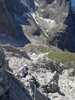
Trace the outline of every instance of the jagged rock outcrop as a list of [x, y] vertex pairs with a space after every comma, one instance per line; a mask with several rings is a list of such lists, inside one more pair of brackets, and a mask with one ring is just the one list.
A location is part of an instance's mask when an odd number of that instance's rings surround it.
[[[12, 0], [10, 0], [10, 2], [7, 0], [3, 0], [5, 1], [0, 1], [1, 7], [0, 11], [1, 19], [3, 19], [4, 20], [0, 20], [0, 30], [2, 34], [4, 33], [10, 35], [8, 34], [12, 34], [14, 38], [12, 39], [8, 38], [7, 41], [10, 40], [9, 44], [10, 43], [13, 44], [17, 44], [17, 42], [19, 46], [24, 46], [26, 43], [35, 42], [36, 38], [32, 35], [38, 35], [43, 34], [48, 40], [49, 45], [54, 45], [62, 49], [67, 49], [71, 51], [73, 51], [75, 50], [74, 31], [75, 20], [74, 16], [75, 16], [73, 12], [75, 11], [71, 9], [71, 5], [72, 5], [70, 0], [41, 0], [43, 1], [37, 0], [17, 0], [12, 2]], [[40, 41], [39, 38], [36, 40]], [[3, 43], [6, 43], [4, 40]], [[1, 42], [3, 38], [2, 37]], [[15, 43], [12, 42], [16, 41], [15, 42]]]
[[[7, 72], [9, 77], [8, 78], [8, 82], [10, 87], [7, 89], [6, 90], [7, 92], [2, 94], [5, 94], [0, 97], [1, 100], [21, 100], [39, 100], [37, 99], [42, 100], [62, 100], [64, 97], [64, 100], [75, 100], [75, 66], [74, 61], [69, 61], [69, 62], [64, 61], [63, 63], [57, 59], [58, 60], [55, 60], [51, 58], [48, 57], [48, 53], [50, 52], [50, 55], [53, 51], [56, 52], [58, 51], [54, 48], [55, 49], [50, 49], [46, 46], [47, 47], [40, 45], [27, 45], [27, 47], [21, 48], [16, 48], [9, 46], [8, 47], [4, 46], [0, 46], [1, 47], [3, 48], [5, 53], [6, 59], [9, 61], [8, 64], [10, 66], [6, 67], [6, 65], [3, 59], [5, 58], [1, 56], [2, 61], [5, 66], [4, 68], [5, 68]], [[4, 82], [6, 87], [7, 85], [6, 80], [1, 83], [3, 84], [3, 82]], [[60, 50], [59, 49], [59, 54], [61, 51], [62, 55], [64, 53]], [[1, 76], [3, 77], [2, 78], [7, 76], [7, 74], [5, 74], [5, 76]], [[3, 55], [4, 54], [2, 51], [1, 55]], [[45, 49], [45, 51], [41, 51], [44, 49]], [[0, 63], [1, 66], [2, 64], [3, 63]], [[2, 75], [3, 75], [3, 72], [2, 70]], [[9, 68], [10, 70], [6, 69]], [[75, 59], [74, 57], [73, 59]], [[49, 50], [46, 50], [47, 49]], [[23, 55], [24, 54], [26, 55]], [[1, 62], [1, 59], [0, 61]]]
[[[74, 90], [75, 88], [74, 84], [75, 80], [75, 76], [69, 76], [74, 74], [72, 74], [74, 70], [73, 69], [73, 65], [71, 68], [69, 63], [68, 68], [69, 69], [65, 69], [65, 62], [64, 64], [58, 61], [50, 59], [47, 56], [48, 52], [46, 53], [41, 52], [41, 48], [44, 48], [40, 46], [41, 47], [35, 46], [30, 46], [29, 48], [29, 46], [25, 49], [24, 47], [23, 50], [27, 50], [27, 52], [29, 56], [32, 59], [30, 60], [25, 57], [21, 55], [20, 57], [15, 55], [11, 55], [13, 54], [8, 52], [8, 53], [7, 57], [9, 61], [9, 66], [11, 70], [12, 68], [12, 72], [16, 78], [17, 79], [23, 84], [24, 89], [28, 89], [26, 90], [28, 91], [30, 95], [29, 98], [31, 95], [32, 100], [34, 99], [39, 100], [37, 99], [41, 100], [45, 99], [44, 100], [52, 99], [53, 100], [59, 100], [57, 99], [62, 100], [64, 97], [64, 100], [67, 100], [68, 97], [68, 100], [74, 100], [75, 98], [74, 94], [75, 94]], [[14, 85], [11, 89], [13, 89], [14, 92], [14, 89], [14, 87], [16, 87], [16, 93], [14, 94], [11, 92], [10, 93], [12, 99], [12, 95], [16, 95], [15, 96], [16, 98], [21, 97], [23, 96], [21, 95], [17, 95], [22, 92], [24, 93], [22, 90], [19, 92], [18, 93], [17, 88], [19, 88], [15, 86], [16, 84], [17, 86], [15, 79], [14, 81], [12, 80], [13, 81], [11, 84], [12, 86], [12, 83], [14, 84]], [[27, 97], [26, 93], [25, 91], [25, 97], [26, 95]], [[12, 50], [9, 52], [13, 52]], [[24, 100], [23, 98], [20, 99]], [[27, 99], [29, 100], [31, 98]], [[13, 82], [15, 81], [15, 83], [14, 83]], [[20, 86], [19, 89], [21, 88]]]
[[8, 42], [16, 47], [18, 42], [18, 46], [23, 46], [27, 43], [34, 42], [22, 48], [20, 48], [14, 47], [10, 45], [0, 45], [0, 48], [4, 48], [0, 50], [0, 100], [64, 100], [75, 100], [75, 54], [67, 52], [64, 52], [55, 47], [51, 46], [50, 47], [42, 42], [44, 39], [47, 40], [49, 45], [54, 45], [64, 50], [65, 48], [71, 51], [74, 51], [75, 45], [75, 38], [74, 29], [75, 31], [74, 24], [75, 16], [73, 10], [72, 12], [69, 3], [70, 5], [70, 0], [0, 0], [0, 34], [0, 42], [2, 43], [6, 43], [9, 39], [10, 41]]
[[22, 0], [17, 0], [12, 2], [12, 0], [8, 1], [9, 0], [1, 0], [0, 3], [1, 7], [0, 5], [1, 9], [0, 7], [0, 39], [1, 37], [0, 42], [3, 43], [7, 43], [11, 44], [15, 46], [17, 46], [18, 43], [18, 46], [23, 46], [28, 43], [30, 43], [30, 41], [26, 35], [26, 34], [30, 34], [30, 35], [34, 33], [35, 33], [35, 32], [38, 28], [35, 22], [31, 16], [30, 13], [30, 11], [31, 13], [30, 8], [34, 9], [35, 8], [31, 5], [35, 3], [33, 2], [32, 0], [30, 4], [30, 1], [25, 1], [24, 4], [20, 1]]
[[48, 38], [48, 40], [49, 44], [54, 45], [64, 50], [65, 49], [67, 49], [71, 51], [75, 51], [75, 38], [74, 40], [75, 36], [74, 32], [75, 30], [75, 13], [74, 15], [75, 11], [74, 10], [75, 8], [73, 4], [73, 1], [71, 0], [45, 0], [39, 1], [41, 0], [34, 0], [37, 1], [37, 10], [35, 15], [34, 15], [36, 23], [38, 24], [43, 31], [44, 32], [44, 36]]
[[[39, 24], [40, 27], [43, 31], [46, 37], [48, 38], [49, 44], [56, 45], [54, 46], [59, 46], [60, 43], [62, 48], [64, 47], [62, 46], [66, 44], [64, 42], [66, 33], [63, 32], [66, 31], [66, 28], [68, 24], [65, 23], [66, 20], [68, 16], [69, 12], [70, 5], [69, 4], [70, 1], [66, 0], [54, 0], [52, 1], [50, 0], [50, 2], [47, 0], [41, 0], [43, 1], [37, 0], [38, 5], [38, 9], [37, 9], [35, 17], [37, 24]], [[67, 35], [71, 34], [73, 33], [69, 33]]]

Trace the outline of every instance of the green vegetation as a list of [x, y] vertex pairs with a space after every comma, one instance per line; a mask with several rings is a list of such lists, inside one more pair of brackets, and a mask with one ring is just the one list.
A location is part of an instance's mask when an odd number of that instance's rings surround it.
[[58, 61], [65, 63], [66, 62], [74, 62], [75, 64], [75, 53], [73, 53], [66, 51], [53, 50], [45, 47], [39, 47], [40, 49], [39, 48], [40, 51], [46, 53], [44, 52], [49, 52], [48, 57], [48, 58]]
[[47, 46], [37, 45], [30, 44], [26, 46], [28, 47], [26, 48], [31, 49], [35, 49], [33, 50], [37, 49], [36, 50], [41, 52], [44, 53], [49, 52], [49, 48]]
[[49, 48], [47, 46], [37, 45], [29, 45], [28, 48], [31, 48], [29, 49], [33, 48], [37, 49], [36, 50], [41, 52], [44, 53], [48, 52], [48, 58], [52, 59], [53, 60], [59, 61], [64, 63], [69, 62], [67, 63], [72, 62], [74, 62], [75, 64], [75, 53], [72, 53], [67, 51], [63, 51], [55, 49]]
[[51, 51], [48, 55], [49, 58], [55, 60], [63, 62], [75, 62], [75, 53], [65, 52], [63, 52]]

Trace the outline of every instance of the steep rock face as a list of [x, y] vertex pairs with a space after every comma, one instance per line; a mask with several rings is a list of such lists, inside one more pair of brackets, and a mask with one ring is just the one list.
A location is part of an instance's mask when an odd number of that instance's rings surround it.
[[65, 30], [67, 25], [65, 22], [66, 18], [67, 19], [69, 12], [69, 4], [68, 0], [51, 0], [53, 1], [49, 0], [41, 0], [43, 1], [37, 0], [38, 9], [37, 9], [35, 17], [36, 21], [39, 25], [41, 29], [42, 29], [44, 33], [46, 33], [47, 38], [48, 36], [49, 43], [57, 46], [58, 44], [59, 46], [59, 41], [63, 41], [59, 38], [62, 38], [64, 28]]
[[[11, 35], [12, 34], [14, 38], [15, 36], [15, 41], [19, 41], [18, 44], [20, 44], [20, 46], [24, 46], [27, 43], [32, 42], [31, 37], [34, 39], [34, 37], [32, 37], [35, 33], [35, 35], [39, 35], [43, 33], [48, 39], [49, 46], [50, 45], [54, 45], [62, 49], [67, 49], [71, 51], [75, 51], [75, 37], [74, 33], [75, 29], [74, 27], [75, 23], [74, 19], [75, 20], [74, 16], [75, 16], [73, 12], [75, 10], [71, 11], [71, 1], [69, 0], [36, 0], [13, 0], [7, 1], [9, 0], [3, 0], [5, 1], [0, 1], [1, 6], [0, 13], [1, 16], [0, 17], [4, 20], [0, 20], [0, 33], [7, 33]], [[13, 42], [12, 40], [11, 42]], [[16, 43], [18, 42], [14, 42]]]
[[[30, 13], [32, 11], [35, 9], [35, 5], [32, 5], [35, 3], [32, 1], [27, 1], [19, 0], [21, 1], [17, 0], [16, 1], [14, 0], [9, 0], [11, 1], [5, 0], [1, 0], [0, 3], [1, 7], [0, 5], [0, 32], [1, 36], [0, 34], [1, 39], [0, 42], [3, 43], [7, 43], [7, 42], [13, 45], [14, 43], [15, 47], [17, 43], [19, 46], [24, 46], [25, 44], [30, 42], [26, 36], [26, 34], [29, 34], [27, 33], [31, 34], [35, 33], [35, 32], [38, 28], [35, 22], [31, 16]], [[33, 10], [30, 10], [31, 9]]]
[[[11, 78], [10, 84], [11, 84], [10, 90], [9, 95], [10, 93], [10, 97], [9, 100], [19, 100], [21, 98], [23, 100], [52, 100], [63, 100], [64, 97], [64, 100], [75, 100], [75, 84], [74, 86], [75, 80], [75, 74], [73, 74], [75, 68], [73, 64], [71, 65], [69, 64], [66, 68], [66, 65], [58, 61], [50, 59], [47, 56], [47, 52], [45, 53], [40, 52], [41, 48], [40, 46], [39, 49], [36, 47], [32, 46], [32, 47], [29, 48], [29, 47], [25, 49], [26, 48], [23, 48], [24, 52], [26, 49], [29, 56], [30, 56], [31, 60], [29, 60], [25, 57], [23, 57], [23, 55], [18, 56], [17, 54], [12, 55], [12, 51], [14, 54], [14, 50], [11, 49], [9, 53], [7, 50], [8, 54], [7, 57], [9, 61], [9, 68], [12, 69], [12, 72], [18, 81], [15, 81], [17, 80]], [[22, 83], [23, 83], [23, 89], [21, 84], [19, 84], [19, 80]], [[21, 52], [23, 52], [22, 49]], [[30, 96], [28, 94], [29, 92]], [[27, 93], [26, 91], [27, 89]], [[31, 95], [31, 99], [30, 97]], [[72, 76], [69, 76], [70, 75]]]
[[[67, 8], [65, 5], [65, 1], [62, 2], [61, 0], [58, 1], [54, 0], [53, 1], [45, 0], [39, 1], [41, 0], [18, 0], [14, 1], [16, 0], [11, 1], [13, 0], [7, 1], [9, 0], [2, 0], [4, 1], [0, 1], [1, 7], [0, 12], [1, 16], [2, 17], [0, 18], [4, 20], [0, 20], [1, 21], [0, 24], [1, 28], [0, 29], [3, 34], [4, 32], [7, 33], [12, 34], [10, 33], [15, 34], [19, 34], [23, 32], [22, 27], [23, 25], [24, 33], [27, 34], [31, 34], [29, 33], [33, 34], [38, 30], [38, 25], [39, 25], [40, 28], [41, 26], [41, 29], [44, 29], [45, 27], [50, 31], [50, 27], [53, 28], [55, 25], [56, 27], [56, 22], [55, 22], [56, 20], [58, 24], [58, 21], [62, 19], [63, 22], [64, 18], [62, 18], [62, 17], [66, 16], [64, 15], [65, 13], [63, 12], [66, 12], [66, 8]], [[46, 22], [48, 27], [47, 28], [45, 24], [46, 24]], [[61, 15], [60, 12], [62, 11], [63, 11]], [[34, 12], [35, 18], [33, 15]], [[49, 20], [46, 19], [48, 18]], [[37, 15], [36, 13], [37, 11]], [[38, 24], [37, 26], [37, 22]], [[44, 22], [44, 26], [43, 24]], [[63, 13], [63, 16], [62, 15]], [[53, 25], [54, 23], [54, 26]]]
[[[20, 28], [19, 28], [22, 23], [22, 25], [27, 24], [31, 24], [29, 23], [25, 23], [29, 21], [27, 21], [27, 16], [29, 20], [30, 19], [27, 14], [28, 13], [30, 13], [30, 9], [34, 9], [36, 8], [32, 6], [34, 6], [33, 3], [35, 2], [31, 1], [24, 1], [24, 5], [23, 2], [20, 2], [24, 0], [21, 0], [20, 1], [18, 0], [14, 1], [16, 0], [9, 0], [11, 1], [5, 0], [1, 0], [0, 3], [0, 32], [4, 33], [4, 32], [9, 34], [13, 33], [11, 34], [14, 35], [17, 33], [19, 34], [19, 32], [22, 32]], [[10, 26], [11, 24], [11, 28]]]
[[[9, 14], [6, 8], [6, 6], [4, 0], [1, 0], [0, 3], [0, 34], [3, 33], [8, 33], [8, 30], [10, 32], [10, 28], [9, 27], [11, 24], [11, 22], [9, 18], [11, 17], [8, 16]], [[14, 35], [13, 29], [11, 32], [13, 32]], [[11, 29], [12, 29], [12, 28], [11, 27]], [[12, 33], [10, 33], [10, 34], [11, 34]]]
[[73, 4], [71, 0], [40, 0], [42, 1], [38, 0], [34, 0], [37, 1], [37, 8], [39, 9], [37, 9], [35, 17], [37, 24], [39, 24], [40, 27], [43, 31], [46, 37], [48, 37], [49, 44], [55, 45], [56, 46], [64, 50], [65, 49], [67, 49], [71, 51], [75, 51], [75, 37], [74, 33], [75, 29], [74, 27], [75, 25], [75, 21], [74, 6], [72, 6]]
[[74, 13], [74, 7], [72, 7], [72, 0], [70, 2], [70, 7], [68, 16], [66, 20], [65, 19], [65, 23], [69, 26], [66, 28], [65, 35], [66, 33], [65, 38], [66, 36], [65, 41], [66, 39], [64, 47], [71, 51], [75, 52], [75, 13], [74, 15], [75, 11]]
[[6, 93], [7, 93], [7, 92], [9, 88], [9, 84], [8, 79], [9, 81], [8, 75], [6, 71], [8, 68], [7, 62], [5, 58], [5, 55], [3, 49], [0, 48], [0, 97]]
[[[12, 15], [12, 17], [15, 22], [14, 24], [15, 24], [16, 28], [17, 31], [16, 32], [19, 32], [20, 31], [20, 29], [18, 29], [19, 28], [19, 25], [21, 27], [23, 25], [25, 26], [27, 25], [28, 27], [25, 28], [28, 28], [29, 26], [32, 27], [32, 29], [34, 29], [35, 31], [36, 28], [34, 24], [36, 23], [33, 21], [33, 19], [30, 14], [31, 11], [33, 12], [35, 9], [34, 1], [30, 0], [27, 1], [26, 0], [17, 0], [15, 1], [15, 0], [12, 1], [12, 0], [10, 0], [10, 2], [8, 0], [5, 1], [6, 4], [6, 6], [11, 16]], [[25, 33], [28, 33], [28, 29], [27, 29], [27, 31], [25, 31]], [[32, 31], [31, 31], [32, 34]], [[33, 25], [31, 26], [31, 25]], [[34, 25], [34, 26], [33, 26]]]

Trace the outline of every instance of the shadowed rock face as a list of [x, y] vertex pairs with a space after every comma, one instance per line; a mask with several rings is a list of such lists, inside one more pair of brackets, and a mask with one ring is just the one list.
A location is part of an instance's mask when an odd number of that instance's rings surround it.
[[[10, 34], [14, 35], [20, 31], [22, 30], [18, 29], [20, 30], [16, 29], [17, 28], [20, 26], [22, 25], [20, 24], [24, 25], [29, 24], [30, 26], [30, 23], [28, 23], [27, 19], [29, 19], [28, 15], [27, 14], [28, 12], [29, 14], [31, 10], [29, 9], [33, 9], [34, 11], [35, 8], [34, 1], [30, 0], [26, 1], [20, 0], [9, 0], [11, 1], [7, 0], [1, 0], [0, 3], [0, 32], [4, 33], [4, 32], [9, 34], [12, 35]], [[11, 28], [10, 26], [11, 24]]]
[[[27, 38], [33, 36], [34, 33], [35, 35], [43, 32], [48, 34], [48, 37], [49, 45], [54, 45], [64, 50], [65, 49], [67, 49], [71, 51], [75, 51], [75, 37], [74, 33], [75, 29], [74, 27], [75, 23], [74, 12], [73, 13], [74, 9], [71, 13], [71, 4], [70, 0], [9, 0], [11, 1], [5, 0], [1, 0], [0, 3], [0, 35], [1, 33], [0, 38], [1, 37], [0, 41], [1, 43], [5, 43], [7, 42], [13, 45], [17, 46], [18, 43], [18, 46], [23, 46], [28, 43], [30, 43], [30, 38]], [[64, 33], [63, 31], [64, 29]], [[7, 37], [7, 41], [6, 39]]]
[[72, 52], [75, 52], [75, 16], [74, 11], [72, 7], [71, 1], [68, 3], [70, 4], [69, 7], [68, 15], [64, 22], [67, 26], [60, 39], [59, 40], [59, 44], [58, 44], [60, 48], [67, 49]]
[[[3, 0], [1, 0], [0, 3], [0, 33], [9, 33], [7, 32], [11, 30], [10, 29], [9, 26], [12, 24], [9, 22], [8, 15], [7, 17], [8, 12], [5, 12], [8, 10], [5, 9], [5, 5]], [[10, 34], [11, 34], [12, 33], [10, 33]], [[13, 33], [13, 35], [14, 35], [14, 34]]]
[[9, 81], [8, 77], [8, 73], [7, 75], [6, 71], [8, 68], [7, 61], [5, 59], [5, 54], [2, 48], [0, 48], [0, 97], [5, 94], [8, 90], [9, 88], [9, 84], [8, 79]]
[[49, 41], [51, 41], [49, 43], [53, 45], [57, 45], [60, 44], [56, 41], [59, 41], [58, 38], [60, 39], [60, 36], [62, 36], [61, 30], [62, 31], [64, 27], [64, 30], [66, 25], [67, 25], [65, 22], [66, 18], [67, 19], [69, 12], [69, 4], [68, 0], [40, 0], [42, 1], [38, 0], [37, 1], [39, 6], [38, 7], [38, 11], [39, 17], [37, 18], [40, 26], [42, 30], [46, 33], [48, 33], [49, 37]]
[[[0, 42], [3, 43], [8, 43], [15, 46], [23, 46], [28, 43], [30, 43], [30, 42], [26, 36], [24, 35], [28, 33], [28, 32], [32, 33], [31, 34], [35, 32], [37, 28], [35, 24], [35, 23], [31, 17], [29, 13], [30, 13], [31, 4], [30, 6], [29, 1], [26, 1], [28, 2], [24, 4], [20, 1], [22, 0], [15, 0], [17, 1], [13, 0], [9, 0], [11, 1], [5, 0], [4, 1], [2, 0], [0, 2], [0, 38], [1, 38]], [[26, 30], [23, 31], [22, 26], [24, 26], [24, 30], [26, 26]], [[35, 7], [32, 7], [33, 10]], [[31, 3], [34, 4], [34, 2]], [[29, 29], [30, 31], [28, 31]]]
[[[64, 49], [68, 49], [68, 50], [73, 52], [74, 50], [75, 52], [75, 33], [74, 35], [75, 29], [75, 19], [74, 8], [70, 6], [72, 5], [71, 0], [41, 0], [43, 1], [37, 0], [39, 5], [38, 10], [40, 18], [41, 17], [40, 21], [41, 19], [43, 20], [38, 22], [40, 22], [40, 25], [45, 32], [46, 33], [48, 33], [48, 38], [49, 44], [51, 44], [56, 46], [64, 50]], [[55, 21], [55, 23], [50, 24], [49, 22], [48, 24], [49, 20]], [[46, 21], [45, 22], [45, 23], [42, 22]], [[47, 21], [48, 19], [48, 23]], [[54, 27], [51, 27], [52, 26]]]

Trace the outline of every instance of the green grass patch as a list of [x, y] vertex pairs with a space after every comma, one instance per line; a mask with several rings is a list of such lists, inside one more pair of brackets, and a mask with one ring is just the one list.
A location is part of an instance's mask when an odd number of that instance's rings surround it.
[[52, 51], [48, 54], [48, 58], [58, 61], [65, 62], [74, 62], [75, 64], [75, 53], [66, 52], [62, 52]]
[[48, 52], [49, 54], [48, 53], [48, 58], [54, 60], [59, 61], [65, 63], [67, 62], [70, 63], [72, 62], [75, 63], [75, 53], [70, 53], [72, 52], [58, 50], [50, 48], [40, 45], [29, 45], [28, 48], [32, 49], [30, 48], [36, 49], [36, 50], [41, 52], [44, 53]]

